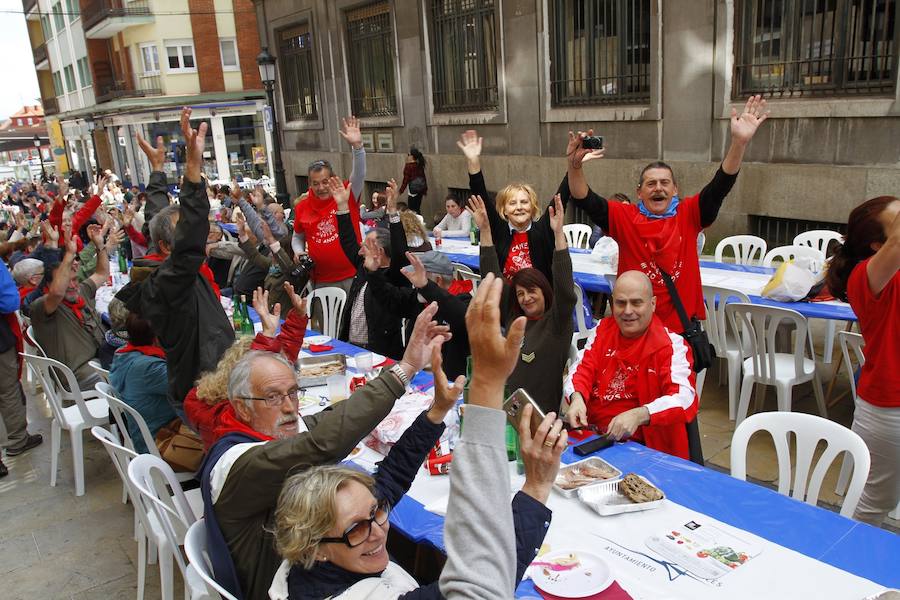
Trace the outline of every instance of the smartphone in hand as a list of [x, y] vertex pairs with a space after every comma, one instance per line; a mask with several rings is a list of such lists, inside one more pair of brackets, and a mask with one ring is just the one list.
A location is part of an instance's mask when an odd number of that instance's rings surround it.
[[503, 409], [507, 416], [509, 422], [517, 432], [521, 416], [521, 412], [527, 404], [531, 404], [533, 408], [530, 425], [531, 433], [533, 436], [545, 417], [545, 414], [532, 397], [523, 389], [519, 388], [512, 393], [504, 402]]

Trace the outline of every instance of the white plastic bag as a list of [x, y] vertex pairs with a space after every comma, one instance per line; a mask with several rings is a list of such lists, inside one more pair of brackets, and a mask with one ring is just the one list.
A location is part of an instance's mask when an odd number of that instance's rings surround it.
[[760, 293], [763, 297], [782, 302], [794, 302], [804, 299], [818, 279], [811, 269], [807, 259], [798, 257], [798, 258], [781, 264], [773, 276]]
[[619, 250], [617, 242], [609, 236], [603, 236], [597, 241], [592, 250], [591, 254], [593, 259], [602, 265], [608, 265], [615, 272], [618, 268], [618, 264]]

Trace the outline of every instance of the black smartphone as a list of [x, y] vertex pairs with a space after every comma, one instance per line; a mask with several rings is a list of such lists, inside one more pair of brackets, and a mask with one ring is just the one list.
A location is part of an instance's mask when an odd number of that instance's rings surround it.
[[524, 389], [520, 388], [512, 393], [505, 401], [503, 405], [503, 409], [507, 416], [509, 423], [518, 431], [520, 415], [526, 404], [531, 404], [533, 408], [530, 425], [533, 436], [546, 415], [545, 414], [530, 395]]
[[604, 435], [584, 443], [578, 445], [573, 448], [574, 453], [580, 456], [585, 456], [614, 445], [614, 441], [610, 438]]
[[582, 141], [582, 147], [586, 149], [597, 150], [603, 148], [604, 141], [603, 136], [585, 136]]

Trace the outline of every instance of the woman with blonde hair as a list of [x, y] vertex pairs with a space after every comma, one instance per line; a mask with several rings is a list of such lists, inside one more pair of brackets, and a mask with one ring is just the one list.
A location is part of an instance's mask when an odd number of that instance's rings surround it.
[[[536, 192], [531, 185], [524, 183], [509, 184], [499, 191], [492, 202], [486, 186], [480, 163], [482, 140], [474, 130], [467, 130], [456, 143], [466, 157], [471, 194], [482, 198], [487, 210], [492, 238], [496, 249], [503, 276], [508, 279], [520, 270], [532, 267], [542, 272], [548, 281], [552, 281], [552, 260], [555, 243], [548, 210], [542, 214]], [[567, 194], [562, 194], [562, 185], [560, 189], [563, 200], [563, 212], [566, 208]]]
[[406, 210], [400, 212], [400, 219], [404, 229], [406, 236], [407, 245], [410, 252], [425, 252], [433, 249], [427, 238], [427, 233], [417, 214], [411, 210]]

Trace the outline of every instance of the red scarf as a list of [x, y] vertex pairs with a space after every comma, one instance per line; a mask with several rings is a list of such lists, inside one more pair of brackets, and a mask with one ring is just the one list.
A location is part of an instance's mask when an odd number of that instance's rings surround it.
[[654, 315], [647, 330], [641, 337], [634, 340], [629, 340], [622, 335], [614, 319], [602, 319], [597, 331], [593, 345], [597, 347], [607, 349], [605, 354], [611, 358], [606, 362], [606, 366], [598, 375], [597, 388], [601, 395], [606, 392], [612, 380], [620, 369], [635, 369], [639, 367], [644, 359], [669, 343], [668, 335], [660, 320]]
[[29, 294], [37, 287], [35, 286], [27, 286], [27, 285], [19, 288], [20, 305], [27, 296]]
[[635, 227], [650, 253], [655, 264], [670, 274], [674, 273], [682, 242], [681, 232], [675, 218], [657, 219], [648, 219], [636, 211], [635, 222]]
[[62, 304], [69, 308], [74, 314], [80, 323], [84, 326], [84, 316], [82, 311], [86, 304], [84, 298], [79, 295], [75, 302], [70, 302], [64, 299], [63, 298]]
[[[221, 298], [220, 288], [216, 283], [212, 272], [207, 263], [204, 260], [198, 272], [207, 280], [211, 287], [217, 298]], [[167, 257], [158, 253], [149, 253], [151, 254], [146, 254], [141, 258], [154, 262], [161, 263], [165, 261]]]
[[161, 347], [151, 345], [137, 346], [128, 343], [116, 351], [118, 353], [137, 352], [147, 356], [156, 357], [165, 360], [166, 356], [164, 351]]
[[470, 280], [453, 280], [450, 285], [448, 291], [449, 294], [455, 296], [468, 293], [472, 293], [473, 289], [473, 282]]
[[214, 431], [214, 435], [217, 440], [226, 435], [232, 433], [243, 433], [262, 441], [270, 441], [274, 439], [273, 437], [260, 433], [238, 419], [232, 406], [229, 402], [228, 405], [218, 416]]

